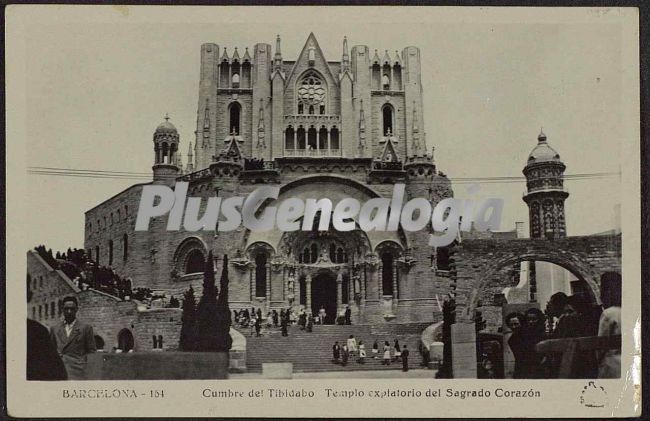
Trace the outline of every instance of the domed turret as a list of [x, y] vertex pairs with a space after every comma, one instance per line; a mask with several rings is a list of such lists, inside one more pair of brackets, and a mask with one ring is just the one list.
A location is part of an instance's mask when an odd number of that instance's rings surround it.
[[566, 167], [560, 158], [559, 154], [548, 144], [546, 136], [542, 130], [538, 137], [538, 143], [529, 155], [526, 165], [523, 170], [527, 183], [527, 192], [523, 199], [529, 205], [530, 227], [530, 238], [547, 238], [547, 239], [566, 237], [564, 202], [569, 194], [563, 189], [563, 174]]
[[172, 182], [176, 176], [180, 173], [177, 156], [179, 148], [180, 138], [177, 130], [173, 124], [169, 122], [169, 116], [166, 114], [165, 119], [156, 129], [153, 136], [155, 158], [153, 170], [154, 181], [165, 181]]
[[560, 156], [547, 142], [547, 138], [543, 131], [541, 131], [538, 137], [538, 145], [533, 149], [529, 155], [528, 159], [528, 163], [535, 163], [552, 161], [557, 162], [561, 162]]
[[169, 118], [170, 117], [166, 116], [165, 121], [160, 124], [156, 129], [155, 134], [161, 133], [178, 134], [178, 132], [176, 128], [173, 124], [169, 122]]

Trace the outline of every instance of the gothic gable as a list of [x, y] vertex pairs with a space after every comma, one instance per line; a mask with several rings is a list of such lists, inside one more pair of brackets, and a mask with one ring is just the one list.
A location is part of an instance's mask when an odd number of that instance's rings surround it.
[[287, 79], [287, 83], [284, 88], [294, 86], [297, 82], [297, 78], [301, 77], [304, 72], [310, 69], [315, 70], [324, 76], [330, 88], [336, 86], [336, 80], [328, 63], [313, 33], [310, 34], [298, 58], [292, 67]]
[[395, 147], [391, 139], [397, 139], [393, 137], [386, 137], [385, 143], [383, 151], [380, 157], [380, 161], [385, 162], [399, 162], [400, 160]]

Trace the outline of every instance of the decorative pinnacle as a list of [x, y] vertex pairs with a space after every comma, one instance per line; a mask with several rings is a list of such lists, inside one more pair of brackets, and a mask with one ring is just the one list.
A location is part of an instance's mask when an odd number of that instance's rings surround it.
[[169, 117], [168, 113], [166, 113], [164, 119], [167, 121], [169, 121], [170, 117]]
[[278, 57], [281, 53], [280, 42], [281, 41], [280, 36], [281, 35], [277, 34], [276, 41], [276, 53], [275, 53]]
[[543, 131], [543, 126], [540, 130], [540, 134], [538, 136], [538, 141], [543, 142], [544, 140], [545, 142], [547, 138], [544, 132]]

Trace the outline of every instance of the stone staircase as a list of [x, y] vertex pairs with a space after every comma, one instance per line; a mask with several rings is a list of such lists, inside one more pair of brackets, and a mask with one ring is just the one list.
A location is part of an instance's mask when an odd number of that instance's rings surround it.
[[[401, 362], [393, 362], [388, 366], [380, 364], [384, 340], [392, 345], [397, 338], [401, 347], [406, 343], [410, 352], [409, 361], [409, 368], [419, 368], [422, 361], [418, 348], [421, 332], [432, 323], [410, 323], [408, 324], [357, 325], [314, 325], [313, 332], [309, 333], [296, 326], [290, 326], [288, 330], [289, 337], [282, 337], [280, 328], [269, 328], [263, 329], [260, 337], [256, 337], [249, 328], [237, 328], [247, 339], [246, 355], [248, 372], [262, 372], [262, 363], [292, 362], [294, 372], [352, 371], [359, 370], [394, 370], [401, 369]], [[363, 364], [357, 362], [357, 355], [350, 359], [345, 367], [333, 362], [332, 347], [336, 340], [342, 346], [350, 335], [354, 335], [357, 341], [363, 341], [367, 356]], [[375, 339], [379, 342], [379, 359], [373, 359], [372, 346]]]

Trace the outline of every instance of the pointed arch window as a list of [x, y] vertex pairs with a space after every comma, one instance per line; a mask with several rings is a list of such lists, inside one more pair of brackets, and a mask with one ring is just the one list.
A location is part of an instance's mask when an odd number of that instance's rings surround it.
[[393, 295], [394, 261], [392, 253], [388, 252], [384, 252], [381, 256], [382, 268], [382, 291], [384, 296]]
[[230, 105], [229, 110], [229, 120], [230, 124], [229, 125], [231, 135], [240, 135], [240, 121], [241, 107], [239, 103], [235, 102]]
[[292, 126], [289, 126], [285, 131], [285, 149], [290, 150], [291, 150], [295, 149], [295, 145], [294, 140], [295, 132]]
[[232, 88], [239, 88], [240, 86], [240, 76], [238, 73], [234, 73], [232, 76], [231, 84], [232, 82]]
[[255, 265], [256, 263], [255, 272], [255, 297], [266, 297], [267, 269], [267, 257], [265, 253], [261, 252], [255, 257]]
[[188, 254], [187, 259], [185, 265], [185, 274], [198, 273], [204, 272], [205, 264], [205, 259], [202, 251], [198, 249], [194, 249]]
[[332, 150], [336, 150], [340, 149], [339, 140], [339, 131], [338, 129], [335, 125], [330, 131], [330, 149]]
[[387, 104], [382, 108], [383, 126], [383, 136], [389, 136], [394, 134], [393, 119], [393, 109], [391, 105]]
[[306, 133], [305, 129], [301, 126], [300, 126], [297, 131], [297, 142], [296, 149], [300, 149], [302, 150], [306, 149]]

